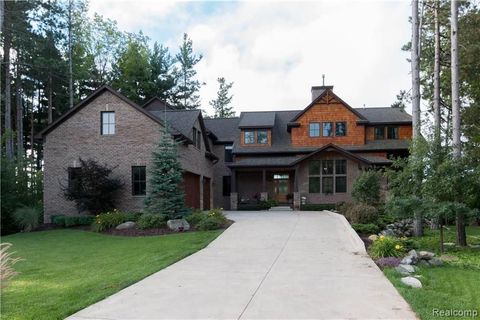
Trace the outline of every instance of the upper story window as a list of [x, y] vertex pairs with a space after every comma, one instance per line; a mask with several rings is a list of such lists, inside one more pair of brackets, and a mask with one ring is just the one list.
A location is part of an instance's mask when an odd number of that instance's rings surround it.
[[111, 135], [115, 134], [115, 112], [111, 111], [104, 111], [102, 112], [101, 113], [101, 135]]
[[259, 130], [258, 132], [257, 130], [257, 143], [260, 144], [267, 144], [268, 142], [268, 135], [267, 131], [263, 130]]
[[376, 126], [378, 127], [374, 127], [374, 136], [375, 140], [381, 140], [385, 139], [385, 127], [383, 126]]
[[397, 126], [388, 126], [387, 129], [387, 139], [399, 139], [399, 127]]
[[233, 160], [233, 155], [232, 153], [233, 149], [233, 145], [225, 145], [224, 150], [224, 161], [227, 162], [232, 162]]
[[323, 122], [323, 134], [321, 134], [325, 137], [328, 137], [333, 136], [333, 123], [331, 122]]
[[145, 195], [146, 193], [146, 167], [144, 166], [132, 166], [132, 195]]
[[198, 148], [199, 149], [201, 149], [201, 133], [198, 129], [194, 128], [193, 129], [192, 134], [192, 138], [194, 146]]
[[335, 127], [335, 136], [346, 136], [346, 122], [336, 122]]
[[320, 135], [320, 123], [310, 123], [309, 126], [309, 136], [312, 137], [319, 137]]
[[244, 134], [244, 143], [247, 144], [254, 144], [255, 142], [255, 132], [253, 131], [245, 131]]

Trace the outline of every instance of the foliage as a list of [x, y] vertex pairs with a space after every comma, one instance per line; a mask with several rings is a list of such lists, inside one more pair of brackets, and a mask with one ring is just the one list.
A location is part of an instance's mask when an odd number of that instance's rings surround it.
[[120, 224], [131, 220], [132, 215], [119, 211], [115, 210], [97, 215], [92, 225], [93, 230], [97, 232], [101, 232], [115, 227]]
[[400, 263], [402, 259], [398, 257], [384, 257], [380, 258], [375, 261], [377, 265], [381, 268], [392, 267], [397, 267]]
[[186, 217], [187, 221], [195, 227], [196, 229], [205, 231], [208, 230], [214, 230], [224, 228], [228, 225], [228, 219], [223, 215], [222, 209], [216, 208], [217, 209], [212, 209], [207, 212], [203, 212], [199, 211], [192, 214]]
[[425, 201], [418, 197], [414, 196], [409, 196], [407, 197], [396, 197], [389, 199], [385, 205], [385, 209], [388, 213], [398, 217], [403, 217], [401, 218], [409, 217], [413, 217], [417, 213], [423, 213], [428, 207], [429, 203], [425, 203]]
[[23, 231], [28, 232], [38, 227], [42, 219], [42, 211], [36, 207], [24, 207], [16, 209], [13, 215], [15, 222], [19, 228]]
[[373, 206], [363, 203], [354, 203], [349, 205], [344, 213], [344, 214], [348, 221], [353, 224], [366, 224], [375, 222], [378, 217], [378, 210]]
[[379, 232], [380, 230], [379, 226], [375, 224], [371, 223], [367, 224], [357, 224], [353, 223], [351, 226], [357, 233], [364, 234], [375, 234]]
[[41, 320], [66, 318], [72, 314], [125, 288], [205, 247], [221, 233], [220, 231], [177, 233], [163, 236], [141, 237], [118, 237], [70, 229], [16, 234], [5, 237], [1, 240], [12, 243], [18, 255], [26, 259], [15, 266], [20, 275], [11, 280], [9, 286], [2, 291], [2, 319], [32, 319]]
[[51, 216], [51, 221], [56, 225], [62, 227], [67, 227], [87, 225], [91, 225], [93, 224], [95, 220], [95, 216], [87, 215], [68, 216], [64, 215], [53, 215], [55, 216]]
[[262, 200], [258, 201], [258, 205], [261, 211], [262, 210], [267, 210], [278, 205], [278, 203], [276, 200], [272, 199], [268, 199], [266, 200]]
[[185, 218], [190, 225], [195, 227], [199, 222], [207, 218], [208, 217], [207, 213], [202, 211], [198, 210], [189, 215], [188, 214]]
[[166, 129], [162, 129], [160, 142], [157, 148], [153, 153], [152, 158], [152, 165], [150, 169], [149, 180], [149, 188], [147, 191], [147, 196], [145, 202], [145, 208], [147, 213], [161, 213], [167, 215], [169, 219], [173, 219], [180, 215], [186, 215], [183, 190], [180, 187], [183, 181], [182, 176], [182, 170], [181, 165], [178, 159], [176, 143]]
[[403, 255], [404, 251], [404, 247], [399, 239], [391, 237], [386, 237], [382, 235], [376, 240], [372, 244], [369, 248], [369, 252], [371, 256], [375, 258], [390, 257], [399, 257]]
[[9, 250], [13, 244], [4, 242], [5, 243], [0, 243], [0, 285], [3, 290], [7, 285], [9, 280], [18, 274], [12, 266], [22, 259], [19, 258], [13, 258], [12, 256], [14, 252], [12, 252]]
[[233, 87], [233, 82], [227, 83], [224, 77], [221, 77], [217, 79], [219, 86], [216, 99], [210, 101], [209, 104], [213, 107], [214, 111], [214, 118], [226, 118], [233, 117], [235, 114], [233, 107], [229, 106], [233, 97], [232, 95], [229, 95], [229, 90]]
[[138, 227], [141, 229], [160, 228], [166, 226], [166, 222], [168, 218], [166, 215], [160, 214], [142, 214], [138, 220], [137, 223]]
[[175, 75], [175, 69], [174, 62], [175, 62], [169, 52], [168, 48], [155, 42], [152, 50], [149, 55], [150, 73], [151, 79], [146, 94], [146, 98], [157, 97], [164, 101], [172, 102], [176, 82]]
[[337, 208], [338, 207], [334, 204], [302, 204], [301, 206], [301, 210], [304, 211], [314, 211], [333, 210]]
[[352, 197], [358, 202], [374, 205], [378, 203], [380, 199], [380, 174], [376, 171], [371, 170], [369, 171], [365, 171], [360, 174], [353, 183], [352, 188]]
[[72, 183], [63, 187], [64, 197], [68, 200], [75, 201], [76, 206], [79, 211], [88, 211], [92, 214], [96, 214], [100, 212], [105, 212], [114, 208], [114, 198], [117, 192], [123, 185], [119, 179], [110, 177], [114, 168], [107, 165], [102, 165], [92, 159], [84, 160], [80, 158], [80, 168], [76, 180]]

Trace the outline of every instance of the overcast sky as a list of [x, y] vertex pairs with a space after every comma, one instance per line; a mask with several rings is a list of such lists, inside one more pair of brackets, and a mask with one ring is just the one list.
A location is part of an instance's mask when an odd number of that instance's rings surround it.
[[199, 80], [207, 84], [201, 89], [202, 107], [211, 113], [208, 101], [215, 97], [217, 86], [216, 78], [220, 76], [234, 82], [232, 103], [236, 111], [302, 109], [309, 103], [311, 85], [322, 85], [322, 74], [326, 74], [326, 85], [334, 85], [334, 92], [353, 107], [372, 106], [390, 106], [400, 89], [410, 89], [409, 65], [405, 59], [410, 55], [401, 51], [402, 45], [409, 41], [410, 35], [409, 15], [411, 10], [409, 1], [337, 1], [301, 2], [191, 2], [90, 0], [90, 10], [117, 21], [121, 30], [135, 32], [141, 30], [153, 40], [167, 45], [173, 53], [177, 51], [183, 32], [187, 32], [193, 41], [195, 51], [204, 55], [203, 59], [197, 66]]

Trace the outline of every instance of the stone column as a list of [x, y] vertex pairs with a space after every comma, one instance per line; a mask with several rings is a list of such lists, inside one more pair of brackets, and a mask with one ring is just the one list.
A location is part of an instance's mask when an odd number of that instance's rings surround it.
[[236, 192], [231, 192], [230, 197], [230, 210], [238, 210], [238, 193]]
[[301, 206], [301, 196], [300, 192], [294, 192], [293, 197], [293, 209], [296, 210], [300, 210]]

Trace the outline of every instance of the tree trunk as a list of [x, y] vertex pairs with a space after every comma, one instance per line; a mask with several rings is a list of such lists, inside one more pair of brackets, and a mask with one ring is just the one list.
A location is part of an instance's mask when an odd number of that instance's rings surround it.
[[[17, 57], [16, 79], [15, 83], [16, 95], [16, 123], [17, 145], [17, 159], [21, 160], [24, 156], [24, 142], [23, 119], [23, 101], [22, 97], [21, 74], [20, 61]], [[20, 57], [18, 51], [17, 53]]]
[[73, 108], [73, 71], [72, 50], [72, 15], [73, 5], [72, 1], [74, 0], [69, 0], [68, 17], [68, 37], [69, 65], [69, 105], [70, 109]]
[[[460, 124], [460, 108], [459, 85], [459, 71], [458, 48], [458, 0], [452, 0], [451, 3], [451, 70], [452, 92], [452, 131], [453, 149], [455, 158], [460, 159], [461, 155]], [[460, 246], [467, 246], [465, 224], [465, 218], [463, 212], [457, 212], [456, 217], [457, 244]]]
[[51, 73], [49, 73], [48, 82], [48, 124], [49, 124], [53, 122], [53, 111], [52, 94], [52, 90], [53, 92], [52, 85], [52, 77]]
[[13, 143], [12, 120], [11, 92], [11, 85], [10, 62], [11, 34], [11, 33], [8, 29], [9, 26], [7, 22], [7, 15], [5, 15], [4, 28], [4, 57], [5, 89], [5, 107], [4, 124], [6, 155], [7, 159], [13, 159], [14, 153]]
[[434, 25], [435, 33], [435, 37], [434, 70], [434, 93], [433, 98], [434, 120], [434, 129], [435, 145], [439, 150], [441, 146], [441, 123], [440, 100], [440, 41], [439, 18], [438, 14], [439, 4], [439, 0], [435, 0], [434, 7], [435, 27]]
[[411, 58], [412, 80], [412, 113], [413, 135], [413, 140], [419, 137], [421, 132], [420, 127], [420, 87], [419, 64], [419, 33], [418, 0], [412, 0], [412, 40]]

